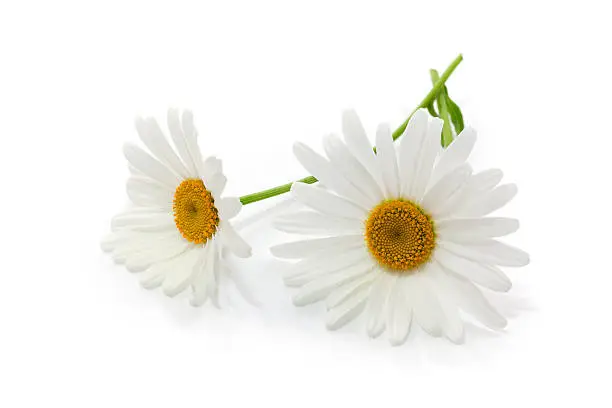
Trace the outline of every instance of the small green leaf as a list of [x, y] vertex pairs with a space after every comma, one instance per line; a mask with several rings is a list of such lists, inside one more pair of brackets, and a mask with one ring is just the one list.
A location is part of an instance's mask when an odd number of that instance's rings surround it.
[[431, 116], [435, 117], [439, 117], [439, 115], [436, 111], [434, 105], [435, 99], [433, 99], [429, 105], [428, 104], [427, 109]]
[[461, 110], [457, 104], [449, 97], [446, 89], [445, 88], [447, 105], [450, 117], [456, 132], [458, 134], [463, 131], [464, 127], [464, 123], [463, 116]]

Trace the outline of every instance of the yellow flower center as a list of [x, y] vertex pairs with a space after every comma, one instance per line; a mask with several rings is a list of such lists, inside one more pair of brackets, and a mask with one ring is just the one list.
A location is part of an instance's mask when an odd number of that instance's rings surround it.
[[365, 239], [370, 252], [381, 265], [395, 272], [408, 272], [428, 261], [435, 246], [435, 237], [433, 221], [420, 207], [410, 201], [398, 199], [383, 202], [372, 209], [366, 222]]
[[202, 180], [198, 179], [185, 179], [177, 188], [174, 195], [173, 204], [174, 219], [177, 228], [185, 239], [196, 244], [203, 244], [215, 234], [219, 221], [218, 211], [214, 204], [214, 200], [211, 193], [206, 189]]

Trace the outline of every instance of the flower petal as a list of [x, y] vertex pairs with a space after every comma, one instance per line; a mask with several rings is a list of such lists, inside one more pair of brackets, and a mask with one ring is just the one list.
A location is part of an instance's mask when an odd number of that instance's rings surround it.
[[154, 156], [161, 162], [167, 166], [175, 173], [183, 178], [189, 177], [189, 173], [182, 162], [168, 142], [156, 120], [152, 118], [142, 119], [144, 118], [136, 118], [135, 125], [140, 138]]
[[199, 307], [205, 304], [209, 297], [209, 286], [212, 282], [209, 276], [214, 274], [214, 269], [216, 265], [216, 241], [211, 239], [201, 250], [198, 260], [194, 266], [194, 275], [191, 283], [192, 291], [192, 295], [190, 300], [190, 304], [195, 307]]
[[431, 180], [431, 184], [435, 183], [447, 174], [455, 169], [465, 163], [474, 147], [476, 140], [476, 132], [471, 128], [465, 128], [452, 142], [450, 145], [445, 148], [441, 155], [439, 160], [434, 169]]
[[439, 247], [434, 254], [435, 260], [447, 269], [475, 283], [495, 291], [506, 291], [510, 289], [511, 283], [509, 279], [493, 270], [488, 266], [475, 261], [468, 259], [446, 249], [447, 243], [443, 247]]
[[464, 164], [451, 173], [448, 173], [429, 189], [423, 198], [421, 204], [431, 213], [436, 215], [440, 209], [443, 209], [448, 200], [464, 186], [471, 175], [471, 168], [468, 164]]
[[453, 301], [458, 307], [487, 327], [496, 330], [503, 329], [507, 323], [506, 319], [495, 310], [486, 299], [478, 288], [468, 280], [453, 274], [449, 274], [440, 270], [439, 273], [432, 274], [446, 295], [448, 299]]
[[444, 242], [444, 247], [449, 250], [462, 257], [478, 262], [502, 266], [513, 267], [522, 267], [530, 263], [529, 255], [524, 251], [507, 244], [491, 239], [479, 240], [481, 241], [467, 242], [460, 244], [448, 242]]
[[211, 178], [218, 173], [223, 173], [222, 161], [213, 156], [210, 156], [205, 159], [202, 165], [202, 169], [200, 175], [203, 180], [207, 180]]
[[336, 235], [361, 234], [363, 229], [363, 223], [355, 220], [330, 216], [312, 211], [299, 211], [285, 214], [276, 218], [273, 223], [278, 230], [289, 233], [293, 233], [309, 235]]
[[369, 141], [362, 124], [357, 114], [354, 110], [348, 110], [343, 113], [342, 122], [342, 127], [345, 140], [347, 146], [352, 153], [357, 159], [370, 173], [379, 186], [383, 184], [382, 175], [379, 168], [376, 163], [376, 159], [371, 142]]
[[487, 215], [501, 208], [511, 201], [516, 195], [518, 191], [516, 184], [506, 184], [497, 187], [490, 191], [484, 192], [480, 195], [464, 205], [457, 210], [457, 215], [470, 217], [483, 216]]
[[198, 136], [197, 131], [194, 125], [193, 114], [190, 110], [184, 110], [182, 114], [181, 122], [183, 134], [185, 139], [187, 148], [197, 170], [197, 174], [201, 174], [202, 172], [203, 159], [197, 141]]
[[309, 282], [302, 286], [292, 299], [295, 306], [303, 306], [325, 299], [333, 290], [338, 289], [344, 284], [353, 281], [354, 279], [368, 275], [373, 266], [363, 263], [359, 263], [348, 267], [334, 273], [324, 275]]
[[368, 290], [360, 290], [337, 306], [327, 312], [326, 321], [326, 326], [328, 330], [337, 330], [357, 317], [364, 309], [368, 294]]
[[124, 144], [124, 154], [129, 163], [145, 175], [162, 184], [172, 191], [174, 191], [180, 182], [180, 179], [164, 165], [152, 157], [139, 147], [129, 143]]
[[372, 267], [369, 273], [364, 274], [359, 277], [358, 278], [347, 283], [342, 286], [335, 289], [330, 293], [326, 300], [326, 304], [328, 309], [334, 308], [352, 296], [358, 291], [368, 288], [369, 289], [373, 281], [377, 278], [378, 274], [371, 272]]
[[427, 130], [427, 133], [420, 151], [417, 156], [418, 162], [411, 190], [409, 196], [418, 201], [423, 197], [426, 188], [429, 184], [431, 174], [433, 170], [434, 162], [441, 149], [440, 138], [443, 122], [437, 118], [432, 118]]
[[399, 162], [399, 173], [401, 184], [401, 192], [402, 196], [409, 196], [415, 179], [417, 168], [419, 155], [422, 149], [424, 140], [427, 133], [428, 121], [428, 113], [423, 109], [419, 109], [411, 118], [403, 134], [400, 139]]
[[212, 194], [214, 199], [216, 200], [220, 199], [225, 187], [227, 182], [227, 178], [221, 173], [217, 173], [209, 179], [204, 181], [205, 186]]
[[424, 331], [434, 337], [439, 337], [442, 333], [442, 328], [444, 316], [437, 298], [430, 285], [429, 281], [419, 273], [415, 273], [407, 283], [408, 285], [410, 297], [414, 319]]
[[386, 307], [387, 317], [386, 325], [388, 332], [388, 338], [391, 345], [396, 346], [402, 345], [406, 340], [410, 331], [413, 314], [412, 307], [412, 300], [408, 298], [408, 293], [407, 286], [412, 284], [412, 279], [408, 278], [396, 277], [390, 288]]
[[386, 325], [386, 306], [390, 293], [396, 282], [396, 277], [385, 273], [379, 273], [376, 281], [372, 284], [369, 297], [366, 311], [367, 319], [366, 329], [369, 336], [373, 338], [380, 336], [385, 329]]
[[283, 278], [285, 285], [290, 286], [301, 286], [319, 277], [352, 267], [359, 264], [368, 265], [373, 265], [364, 252], [362, 248], [354, 248], [339, 253], [336, 251], [326, 251], [321, 253], [316, 257], [305, 258], [293, 265], [285, 271]]
[[232, 225], [222, 219], [220, 223], [220, 228], [223, 244], [227, 246], [233, 254], [241, 258], [247, 258], [251, 256], [251, 248], [249, 244], [236, 232]]
[[113, 230], [128, 229], [135, 231], [147, 232], [165, 230], [175, 228], [175, 223], [171, 213], [167, 211], [157, 210], [159, 211], [148, 213], [140, 213], [128, 212], [116, 215], [111, 221], [111, 227]]
[[299, 182], [292, 184], [291, 190], [296, 199], [306, 205], [322, 213], [334, 216], [358, 219], [360, 220], [366, 217], [366, 211], [353, 203], [343, 198], [324, 190], [318, 186], [314, 186]]
[[152, 265], [175, 257], [186, 251], [189, 247], [188, 243], [184, 240], [176, 240], [174, 241], [165, 241], [152, 245], [145, 249], [126, 256], [125, 265], [130, 272], [140, 272], [145, 270]]
[[174, 297], [188, 288], [192, 281], [192, 277], [194, 276], [194, 267], [198, 259], [199, 251], [191, 249], [185, 252], [175, 259], [171, 268], [168, 269], [165, 273], [165, 278], [162, 284], [162, 288], [165, 294], [170, 297]]
[[[169, 109], [167, 116], [167, 124], [173, 141], [178, 153], [182, 160], [191, 178], [200, 178], [199, 174], [200, 174], [198, 166], [190, 151], [193, 147], [193, 141], [189, 140], [183, 131], [179, 117], [178, 109]], [[198, 153], [199, 149], [197, 149]]]
[[218, 200], [218, 205], [217, 205], [219, 212], [219, 218], [225, 220], [229, 220], [235, 217], [239, 213], [242, 208], [242, 204], [239, 198], [235, 197], [225, 197]]
[[333, 166], [350, 182], [358, 189], [364, 193], [374, 204], [383, 200], [384, 194], [376, 180], [373, 176], [350, 151], [337, 135], [328, 135], [323, 138], [323, 145], [325, 152]]
[[302, 166], [325, 186], [365, 210], [373, 205], [372, 201], [345, 179], [340, 172], [336, 171], [328, 161], [309, 147], [302, 143], [295, 143], [293, 149], [294, 154]]
[[126, 189], [128, 196], [133, 203], [138, 205], [163, 209], [168, 211], [172, 209], [173, 193], [166, 187], [146, 177], [136, 177], [134, 176], [129, 178], [126, 185]]
[[499, 237], [507, 235], [517, 231], [519, 227], [518, 219], [498, 217], [490, 217], [488, 218], [475, 218], [447, 219], [436, 222], [436, 229], [442, 239], [459, 243], [472, 241], [485, 238]]
[[377, 146], [376, 157], [379, 168], [381, 169], [387, 198], [398, 198], [400, 191], [398, 169], [398, 165], [394, 146], [390, 128], [387, 124], [380, 124], [376, 133], [376, 144]]
[[344, 235], [329, 237], [308, 239], [285, 243], [270, 247], [271, 252], [275, 257], [293, 259], [315, 256], [324, 250], [335, 250], [340, 253], [352, 248], [358, 248], [362, 246], [364, 241], [362, 235]]

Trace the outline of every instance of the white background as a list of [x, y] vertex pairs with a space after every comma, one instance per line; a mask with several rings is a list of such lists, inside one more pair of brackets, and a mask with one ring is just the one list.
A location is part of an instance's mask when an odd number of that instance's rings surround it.
[[[610, 407], [609, 372], [611, 357], [610, 181], [611, 29], [606, 2], [531, 1], [504, 2], [405, 1], [345, 2], [234, 1], [216, 2], [2, 2], [0, 6], [0, 117], [2, 201], [0, 292], [0, 407], [323, 406], [554, 406]], [[519, 184], [519, 196], [503, 213], [521, 218], [522, 228], [510, 241], [530, 252], [533, 262], [526, 268], [508, 271], [516, 286], [508, 293], [491, 299], [511, 320], [505, 333], [493, 333], [469, 326], [466, 345], [458, 346], [414, 332], [405, 346], [391, 349], [384, 339], [368, 340], [360, 321], [332, 334], [324, 329], [323, 307], [294, 308], [280, 278], [281, 264], [270, 257], [266, 247], [285, 238], [272, 233], [266, 221], [252, 224], [242, 232], [253, 245], [255, 257], [236, 265], [263, 306], [250, 308], [231, 287], [223, 288], [225, 308], [192, 309], [187, 302], [140, 289], [136, 278], [99, 251], [99, 239], [108, 232], [110, 218], [126, 204], [124, 185], [128, 170], [120, 149], [125, 141], [137, 141], [132, 120], [137, 113], [163, 118], [169, 105], [194, 110], [203, 152], [223, 157], [231, 194], [242, 195], [305, 176], [290, 152], [296, 139], [318, 147], [324, 133], [339, 131], [342, 109], [355, 107], [371, 133], [380, 121], [397, 126], [430, 89], [428, 68], [443, 70], [460, 51], [466, 57], [448, 83], [451, 95], [463, 108], [467, 123], [479, 130], [479, 141], [472, 159], [475, 168], [501, 167], [507, 181]], [[271, 206], [267, 203], [245, 207], [245, 218]]]

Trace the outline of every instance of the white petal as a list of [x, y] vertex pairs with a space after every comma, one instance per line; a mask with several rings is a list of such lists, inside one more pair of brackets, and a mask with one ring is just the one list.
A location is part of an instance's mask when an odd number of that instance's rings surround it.
[[462, 244], [458, 244], [449, 242], [444, 242], [445, 247], [456, 254], [465, 258], [480, 262], [496, 265], [512, 267], [517, 267], [526, 266], [530, 261], [529, 256], [526, 252], [507, 244], [491, 239], [487, 239], [476, 242], [467, 242]]
[[399, 163], [399, 173], [401, 184], [401, 192], [402, 196], [409, 196], [416, 173], [417, 169], [419, 155], [422, 149], [425, 138], [428, 125], [428, 114], [424, 109], [420, 109], [412, 116], [400, 140]]
[[497, 185], [503, 176], [501, 170], [495, 169], [491, 169], [472, 175], [466, 184], [460, 190], [447, 200], [446, 204], [442, 208], [437, 211], [436, 217], [439, 219], [449, 217], [456, 217], [469, 216], [468, 213], [473, 203]]
[[473, 175], [469, 183], [469, 189], [472, 191], [481, 191], [490, 190], [494, 188], [500, 182], [503, 177], [503, 172], [498, 169], [489, 169]]
[[127, 194], [132, 202], [138, 205], [154, 207], [167, 210], [172, 210], [173, 197], [174, 193], [164, 186], [146, 177], [135, 177], [133, 176], [128, 179], [126, 187]]
[[164, 212], [160, 211], [155, 213], [144, 213], [140, 214], [134, 213], [125, 213], [115, 216], [111, 221], [111, 228], [114, 230], [125, 228], [135, 231], [150, 232], [170, 229], [175, 228], [175, 223], [172, 215], [168, 212]]
[[242, 204], [239, 198], [235, 197], [224, 197], [216, 202], [217, 207], [219, 210], [219, 215], [220, 219], [227, 220], [234, 218], [239, 213], [242, 208]]
[[157, 181], [174, 191], [180, 182], [179, 178], [165, 166], [151, 156], [140, 148], [127, 142], [124, 146], [124, 155], [131, 165], [147, 176]]
[[211, 264], [212, 272], [208, 271], [208, 273], [204, 277], [208, 279], [207, 288], [208, 296], [211, 300], [211, 302], [216, 308], [220, 307], [218, 299], [218, 292], [220, 275], [220, 271], [219, 254], [215, 243], [211, 242], [211, 254], [208, 260]]
[[322, 213], [345, 218], [364, 219], [366, 215], [366, 210], [343, 198], [333, 194], [318, 187], [299, 182], [292, 184], [291, 190], [296, 199], [302, 203]]
[[412, 308], [414, 318], [421, 328], [426, 332], [432, 336], [437, 337], [441, 335], [444, 318], [441, 308], [436, 295], [433, 291], [428, 280], [424, 276], [417, 273], [412, 276], [408, 284]]
[[173, 141], [176, 147], [177, 151], [189, 173], [190, 177], [195, 178], [199, 178], [199, 169], [190, 152], [191, 141], [188, 141], [183, 131], [179, 117], [179, 112], [175, 109], [168, 109], [167, 124]]
[[131, 272], [140, 272], [145, 270], [153, 264], [172, 258], [184, 252], [189, 248], [189, 244], [184, 240], [177, 240], [175, 241], [167, 241], [151, 246], [145, 250], [139, 251], [127, 256], [126, 255], [125, 266]]
[[261, 303], [253, 293], [253, 292], [243, 277], [243, 276], [229, 268], [225, 265], [219, 265], [219, 275], [223, 274], [229, 278], [233, 283], [235, 287], [240, 294], [247, 303], [254, 307], [260, 307]]
[[446, 295], [448, 299], [453, 301], [458, 307], [473, 317], [488, 328], [499, 330], [504, 328], [507, 323], [506, 319], [495, 310], [485, 298], [477, 287], [466, 279], [461, 277], [440, 271], [440, 273], [432, 274]]
[[452, 342], [456, 344], [461, 344], [464, 340], [464, 325], [457, 306], [454, 302], [452, 294], [447, 293], [445, 287], [439, 284], [434, 275], [444, 273], [438, 263], [432, 262], [427, 266], [423, 277], [429, 281], [430, 286], [438, 301], [443, 317], [442, 330], [444, 335]]
[[499, 237], [507, 235], [517, 231], [519, 227], [519, 223], [517, 219], [497, 217], [490, 217], [488, 218], [474, 218], [452, 219], [447, 219], [436, 222], [436, 230], [442, 239], [459, 243], [472, 241], [485, 238]]
[[368, 335], [372, 338], [378, 337], [385, 330], [386, 324], [386, 304], [391, 290], [396, 282], [396, 277], [386, 273], [379, 273], [377, 279], [372, 285], [369, 296], [366, 313], [367, 317], [367, 323], [366, 328]]
[[510, 289], [511, 283], [509, 279], [493, 270], [487, 265], [465, 258], [446, 249], [447, 242], [444, 247], [439, 247], [434, 254], [435, 260], [447, 269], [473, 282], [495, 291], [506, 291]]
[[326, 327], [330, 330], [337, 330], [357, 317], [363, 310], [367, 299], [368, 291], [364, 289], [355, 293], [355, 295], [350, 297], [344, 302], [327, 312], [326, 321]]
[[417, 168], [409, 197], [417, 200], [421, 199], [429, 183], [431, 174], [433, 170], [434, 162], [441, 149], [440, 137], [443, 121], [437, 118], [433, 118], [429, 124], [426, 137], [424, 139], [422, 148], [418, 155], [418, 163]]
[[103, 238], [100, 243], [101, 249], [105, 252], [109, 252], [113, 250], [116, 246], [117, 242], [119, 239], [119, 235], [115, 233], [112, 233], [108, 234], [104, 237]]
[[227, 246], [233, 254], [241, 258], [247, 258], [251, 256], [251, 248], [247, 242], [240, 236], [230, 224], [222, 220], [220, 223], [220, 235], [222, 236], [223, 244]]
[[151, 274], [149, 275], [142, 275], [140, 281], [140, 283], [144, 289], [151, 290], [160, 287], [164, 280], [164, 275], [160, 274]]
[[451, 173], [448, 173], [437, 182], [425, 195], [421, 203], [429, 212], [435, 215], [441, 209], [443, 209], [448, 200], [462, 188], [468, 180], [471, 174], [471, 168], [468, 164], [464, 164]]
[[163, 231], [152, 233], [135, 232], [128, 230], [122, 230], [117, 234], [117, 238], [114, 244], [112, 256], [115, 261], [119, 263], [125, 262], [126, 258], [138, 252], [145, 251], [160, 245], [174, 245], [178, 243], [184, 243], [184, 240], [177, 230]]
[[180, 159], [170, 145], [167, 140], [155, 119], [151, 118], [145, 119], [137, 118], [135, 124], [140, 138], [154, 156], [161, 162], [170, 168], [175, 173], [183, 178], [189, 177], [189, 173]]
[[342, 127], [345, 140], [347, 146], [352, 153], [368, 171], [376, 181], [379, 186], [383, 184], [382, 176], [379, 168], [376, 163], [376, 158], [370, 141], [369, 141], [365, 131], [357, 114], [354, 110], [348, 110], [343, 113], [342, 122]]
[[466, 162], [476, 142], [476, 132], [471, 128], [465, 128], [450, 145], [446, 147], [434, 169], [432, 176], [431, 183], [435, 183], [447, 174]]
[[457, 212], [458, 215], [472, 217], [487, 215], [503, 207], [515, 197], [518, 191], [516, 184], [506, 184], [497, 187], [491, 191], [484, 192], [479, 196], [460, 208]]
[[319, 277], [301, 287], [301, 288], [292, 299], [295, 306], [304, 306], [321, 300], [327, 297], [334, 289], [338, 289], [344, 284], [364, 275], [368, 275], [371, 270], [371, 265], [359, 263], [336, 272]]
[[307, 258], [293, 265], [285, 271], [283, 278], [286, 286], [301, 286], [310, 282], [322, 276], [353, 267], [355, 265], [366, 265], [363, 267], [374, 266], [372, 262], [364, 252], [362, 248], [354, 248], [343, 252], [331, 251], [327, 251], [316, 257]]
[[214, 199], [216, 200], [220, 199], [227, 182], [226, 177], [221, 173], [217, 173], [209, 179], [204, 181], [205, 186], [212, 194]]
[[334, 308], [359, 291], [370, 287], [373, 281], [377, 278], [378, 274], [370, 272], [365, 274], [358, 278], [332, 291], [326, 299], [326, 304], [328, 309]]
[[206, 180], [210, 178], [219, 173], [223, 173], [223, 168], [221, 160], [215, 157], [211, 156], [205, 159], [203, 163], [201, 173], [200, 175], [202, 179]]
[[295, 143], [293, 149], [294, 154], [302, 166], [311, 174], [319, 180], [322, 184], [346, 199], [366, 210], [374, 204], [369, 198], [364, 195], [343, 177], [341, 173], [334, 169], [328, 161], [306, 145], [302, 143]]
[[368, 170], [359, 161], [350, 151], [337, 135], [328, 135], [323, 138], [323, 147], [332, 165], [350, 182], [370, 199], [372, 203], [377, 203], [383, 200], [384, 194], [376, 180]]
[[329, 216], [317, 212], [309, 211], [299, 211], [285, 214], [276, 218], [273, 223], [276, 229], [284, 232], [311, 235], [333, 235], [356, 234], [361, 234], [363, 229], [363, 223], [358, 221], [349, 219]]
[[376, 157], [379, 168], [381, 169], [387, 198], [398, 198], [400, 191], [398, 169], [398, 165], [394, 146], [390, 128], [387, 124], [380, 124], [376, 133], [376, 144], [377, 146]]
[[192, 288], [192, 296], [190, 302], [191, 306], [198, 307], [204, 305], [208, 299], [210, 291], [208, 287], [211, 282], [209, 275], [214, 274], [214, 270], [216, 263], [216, 241], [213, 239], [205, 245], [200, 251], [199, 257], [194, 267], [194, 276], [191, 284]]
[[197, 131], [194, 125], [193, 118], [193, 113], [188, 110], [184, 110], [182, 116], [181, 124], [186, 143], [189, 153], [195, 164], [195, 168], [198, 170], [198, 174], [202, 174], [202, 168], [203, 162], [201, 152], [198, 145], [197, 140]]
[[163, 290], [166, 295], [170, 297], [174, 297], [188, 288], [192, 281], [192, 276], [194, 276], [194, 268], [198, 259], [200, 250], [191, 249], [185, 252], [174, 260], [172, 265], [165, 273], [165, 279], [162, 285]]
[[277, 245], [270, 248], [271, 253], [278, 258], [287, 258], [289, 259], [304, 258], [311, 256], [315, 256], [322, 251], [328, 249], [332, 249], [340, 253], [352, 248], [358, 248], [362, 246], [364, 242], [362, 235], [346, 235], [339, 236], [301, 240]]
[[388, 338], [391, 345], [398, 346], [405, 342], [409, 334], [412, 318], [412, 308], [411, 306], [412, 300], [408, 298], [407, 285], [411, 284], [409, 279], [399, 277], [395, 277], [395, 279], [390, 290], [386, 308], [387, 316], [386, 326], [388, 331]]

